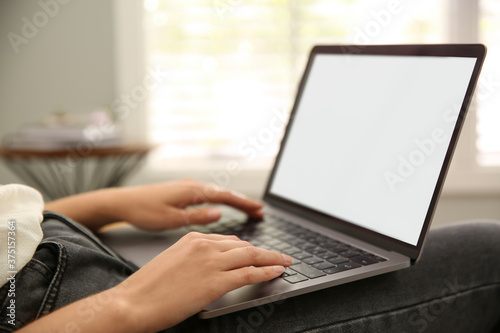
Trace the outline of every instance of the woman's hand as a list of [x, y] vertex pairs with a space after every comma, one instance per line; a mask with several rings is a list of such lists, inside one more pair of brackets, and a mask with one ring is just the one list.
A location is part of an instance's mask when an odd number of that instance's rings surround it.
[[292, 258], [286, 255], [255, 247], [248, 242], [239, 240], [236, 236], [228, 236], [212, 234], [202, 234], [193, 232], [186, 235], [171, 247], [159, 255], [124, 282], [116, 287], [115, 295], [120, 299], [132, 321], [130, 325], [139, 331], [150, 332], [155, 332], [177, 324], [200, 311], [209, 304], [230, 291], [246, 285], [265, 281], [281, 276], [285, 266], [291, 265]]
[[289, 266], [293, 260], [289, 256], [256, 247], [233, 236], [193, 233], [186, 235], [175, 244], [163, 252], [123, 282], [115, 287], [71, 304], [41, 318], [24, 328], [19, 332], [54, 332], [71, 331], [99, 333], [138, 332], [156, 332], [173, 326], [202, 310], [206, 306], [228, 292], [243, 286], [273, 279], [282, 274], [285, 266]]
[[195, 224], [206, 224], [216, 221], [222, 216], [218, 208], [208, 206], [186, 209], [190, 206], [205, 203], [214, 203], [225, 204], [239, 209], [254, 217], [262, 217], [262, 203], [244, 197], [234, 192], [222, 189], [216, 186], [189, 179], [158, 184], [124, 188], [115, 196], [115, 206], [120, 208], [117, 212], [119, 215], [118, 219], [127, 221], [143, 229], [160, 230]]
[[45, 209], [61, 213], [95, 230], [109, 223], [120, 221], [127, 221], [140, 228], [151, 230], [160, 230], [194, 224], [205, 224], [217, 221], [222, 213], [215, 207], [205, 207], [189, 208], [189, 206], [205, 203], [217, 203], [229, 205], [239, 209], [254, 217], [262, 217], [262, 204], [234, 192], [222, 189], [214, 185], [188, 179], [164, 183], [124, 188], [117, 188], [105, 189], [81, 194], [61, 199], [46, 204]]

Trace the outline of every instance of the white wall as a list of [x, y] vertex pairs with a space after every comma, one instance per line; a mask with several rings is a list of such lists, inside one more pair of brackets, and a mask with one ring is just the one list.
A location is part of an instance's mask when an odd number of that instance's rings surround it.
[[[0, 137], [17, 130], [24, 123], [37, 120], [56, 109], [66, 109], [72, 111], [88, 111], [94, 108], [111, 103], [115, 95], [113, 31], [113, 9], [112, 2], [108, 0], [59, 0], [62, 4], [54, 0], [29, 1], [4, 0], [0, 2]], [[31, 31], [25, 30], [27, 44], [19, 44], [17, 54], [7, 36], [11, 32], [23, 37], [23, 16], [34, 24], [34, 16], [40, 26], [36, 34]], [[20, 181], [8, 170], [0, 164], [0, 184]], [[45, 15], [40, 3], [51, 4], [49, 8], [53, 17]], [[42, 20], [48, 18], [46, 23]]]

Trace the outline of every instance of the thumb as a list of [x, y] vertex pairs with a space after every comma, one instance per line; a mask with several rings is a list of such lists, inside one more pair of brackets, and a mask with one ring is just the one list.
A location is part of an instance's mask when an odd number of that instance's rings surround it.
[[213, 207], [201, 207], [199, 208], [187, 209], [183, 209], [179, 210], [182, 217], [182, 221], [184, 225], [205, 224], [211, 223], [216, 221], [220, 219], [222, 213], [221, 213], [220, 209]]

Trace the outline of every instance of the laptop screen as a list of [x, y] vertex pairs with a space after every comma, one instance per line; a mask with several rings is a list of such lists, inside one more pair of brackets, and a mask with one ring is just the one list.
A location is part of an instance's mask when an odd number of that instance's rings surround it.
[[408, 55], [316, 54], [312, 61], [293, 115], [274, 175], [268, 189], [269, 193], [309, 208], [412, 245], [417, 245], [458, 117], [477, 59], [476, 57], [413, 56]]

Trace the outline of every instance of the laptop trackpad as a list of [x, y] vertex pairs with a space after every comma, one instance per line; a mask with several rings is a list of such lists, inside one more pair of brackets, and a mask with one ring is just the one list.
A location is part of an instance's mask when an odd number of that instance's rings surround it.
[[126, 227], [112, 230], [98, 234], [98, 236], [104, 244], [112, 249], [124, 258], [130, 261], [139, 267], [143, 266], [159, 254], [172, 245], [189, 232], [187, 229], [183, 228], [159, 232], [155, 231], [153, 232], [141, 230], [134, 227]]

